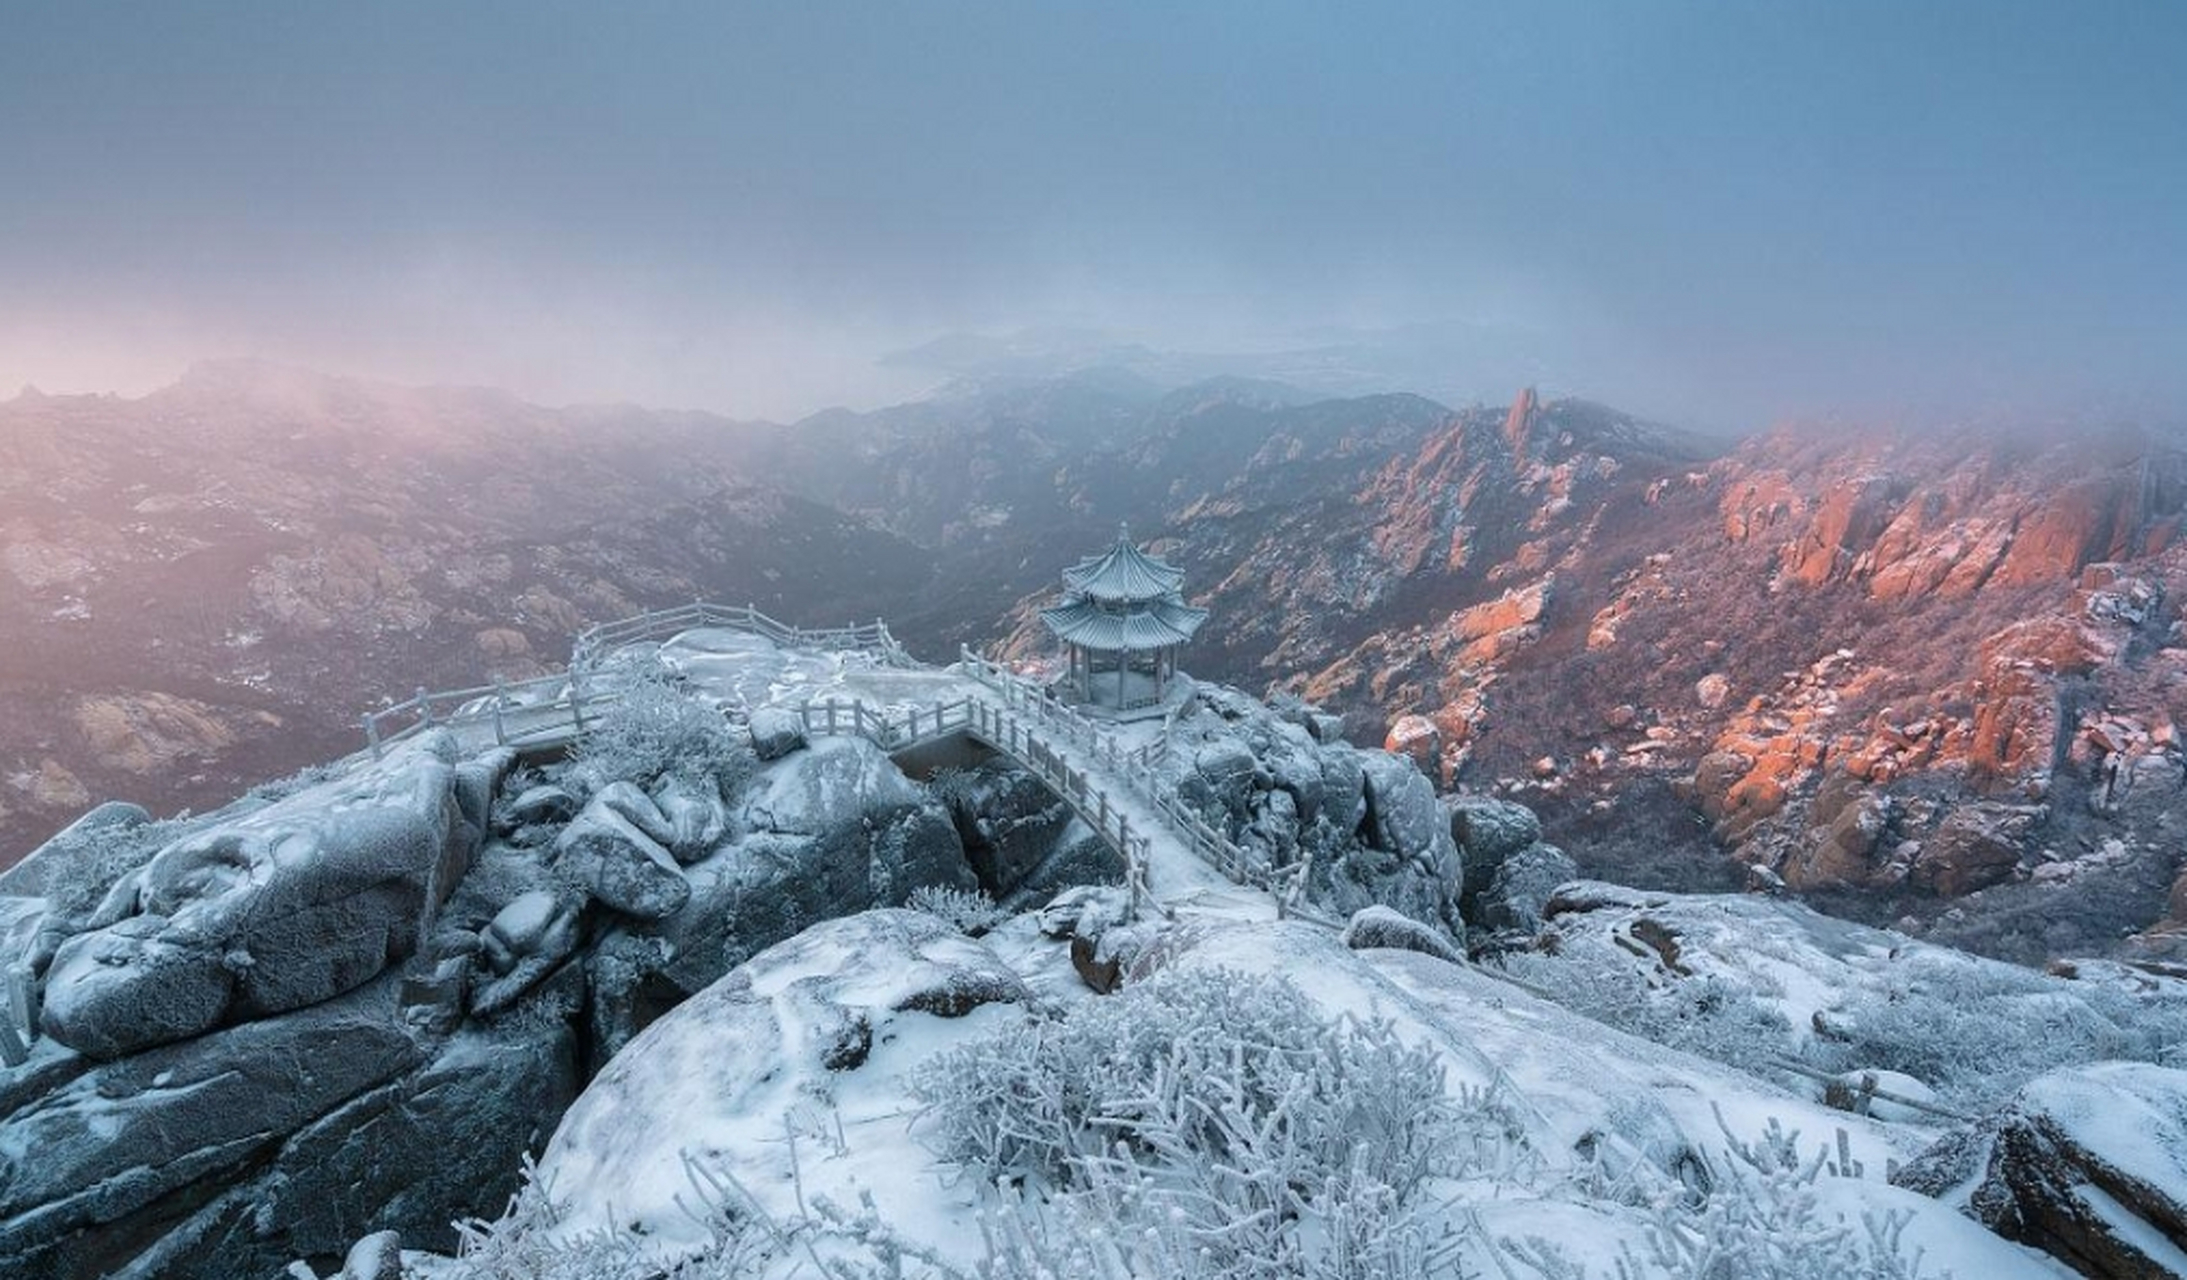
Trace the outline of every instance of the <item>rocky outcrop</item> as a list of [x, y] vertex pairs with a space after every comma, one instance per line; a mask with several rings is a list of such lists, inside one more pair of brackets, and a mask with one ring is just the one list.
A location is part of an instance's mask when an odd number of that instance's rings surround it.
[[1462, 937], [1463, 924], [1457, 908], [1464, 877], [1462, 858], [1430, 781], [1406, 758], [1317, 740], [1305, 724], [1312, 710], [1295, 708], [1289, 716], [1230, 689], [1201, 684], [1187, 713], [1178, 716], [1169, 730], [1169, 754], [1160, 771], [1180, 799], [1236, 842], [1260, 873], [1278, 879], [1305, 871], [1307, 898], [1343, 915], [1378, 903]]
[[285, 1134], [295, 1134], [415, 1067], [424, 1055], [396, 1019], [393, 985], [382, 981], [333, 1001], [99, 1065], [79, 1058], [46, 1064], [53, 1081], [8, 1107], [9, 1142], [0, 1145], [0, 1253], [42, 1275], [86, 1278], [109, 1273], [162, 1241], [176, 1221], [200, 1211], [236, 1174], [278, 1150]]
[[685, 1151], [729, 1157], [743, 1179], [792, 1157], [776, 1124], [753, 1126], [752, 1117], [792, 1117], [834, 1095], [837, 1079], [863, 1071], [880, 1047], [931, 1019], [956, 1019], [990, 1004], [1031, 1004], [1033, 993], [989, 948], [924, 912], [882, 910], [822, 923], [753, 957], [646, 1029], [590, 1084], [562, 1122], [540, 1163], [542, 1177], [580, 1197], [569, 1205], [565, 1222], [572, 1231], [608, 1223], [675, 1240], [690, 1224], [678, 1194], [688, 1189], [681, 1162]]
[[1999, 1234], [2041, 1248], [2083, 1275], [2120, 1279], [2178, 1275], [2187, 1269], [2187, 1072], [2136, 1063], [2107, 1063], [2050, 1074], [2029, 1084], [2000, 1117], [1949, 1136], [1893, 1177], [1895, 1184], [1949, 1200]]
[[[672, 855], [618, 806], [614, 787], [594, 799], [557, 837], [553, 849], [555, 867], [604, 906], [642, 920], [659, 920], [679, 912], [691, 898], [691, 887]], [[651, 802], [628, 783], [623, 786], [651, 809]]]
[[1121, 857], [1035, 776], [1001, 757], [943, 779], [939, 786], [980, 889], [1000, 903], [1028, 906], [1073, 885], [1121, 883], [1126, 872]]
[[364, 983], [416, 950], [438, 907], [465, 873], [482, 836], [458, 804], [451, 743], [431, 739], [375, 765], [189, 834], [117, 885], [100, 914], [115, 921], [62, 943], [44, 980], [45, 1034], [93, 1056], [109, 1059], [232, 1023], [313, 1005]]

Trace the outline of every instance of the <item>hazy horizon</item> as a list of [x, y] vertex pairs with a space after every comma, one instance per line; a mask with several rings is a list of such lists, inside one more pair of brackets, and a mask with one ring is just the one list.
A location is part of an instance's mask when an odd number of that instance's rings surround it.
[[1308, 385], [1496, 399], [1526, 381], [1700, 427], [1751, 427], [1790, 417], [2025, 413], [2178, 418], [2187, 387], [2187, 93], [2170, 65], [2187, 46], [2187, 12], [2169, 6], [1943, 5], [1380, 5], [1364, 10], [1239, 3], [1196, 6], [641, 6], [609, 16], [568, 5], [382, 5], [311, 13], [264, 3], [139, 12], [52, 5], [13, 15], [0, 72], [0, 390], [145, 392], [204, 359], [248, 357], [398, 382], [492, 385], [544, 403], [627, 401], [776, 419], [903, 400], [963, 371], [928, 344], [1041, 368], [1136, 344], [1215, 372], [1306, 368]]

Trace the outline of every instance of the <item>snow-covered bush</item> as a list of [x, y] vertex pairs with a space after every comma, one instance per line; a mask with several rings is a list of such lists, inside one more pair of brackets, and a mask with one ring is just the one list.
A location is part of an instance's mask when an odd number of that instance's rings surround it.
[[1590, 964], [1570, 952], [1553, 958], [1522, 950], [1498, 957], [1508, 975], [1569, 1009], [1622, 1031], [1703, 1057], [1752, 1071], [1763, 1071], [1795, 1053], [1797, 1037], [1784, 1014], [1756, 997], [1755, 993], [1711, 975], [1651, 986], [1630, 968], [1607, 961]]
[[576, 750], [567, 779], [588, 794], [611, 782], [626, 780], [647, 786], [670, 774], [715, 781], [724, 795], [730, 795], [756, 772], [758, 763], [746, 737], [717, 710], [682, 689], [678, 677], [657, 662], [650, 665], [632, 664], [620, 677], [620, 698], [590, 723]]
[[501, 1219], [457, 1222], [458, 1257], [434, 1269], [435, 1280], [747, 1280], [792, 1246], [796, 1231], [772, 1220], [730, 1175], [688, 1158], [685, 1167], [692, 1191], [678, 1203], [706, 1231], [707, 1245], [667, 1266], [642, 1236], [633, 1233], [602, 1231], [575, 1233], [564, 1230], [564, 1206], [527, 1156], [521, 1185]]
[[2163, 1063], [2187, 1044], [2187, 997], [2167, 988], [2135, 993], [2097, 981], [2068, 982], [2036, 972], [1939, 952], [1910, 955], [1883, 972], [1879, 984], [1859, 989], [1825, 1015], [1830, 1037], [1815, 1044], [1808, 1057], [1823, 1070], [1878, 1069], [1899, 1071], [1928, 1083], [1952, 1105], [1973, 1110], [1995, 1105], [2034, 1077], [2056, 1069], [2102, 1060], [2130, 1060]]
[[935, 916], [968, 935], [977, 937], [989, 931], [1010, 917], [982, 890], [965, 890], [943, 885], [925, 885], [913, 891], [906, 904], [910, 908]]
[[164, 819], [132, 826], [104, 826], [69, 834], [57, 839], [56, 846], [39, 856], [45, 895], [56, 917], [67, 919], [87, 917], [123, 878], [144, 866], [163, 847], [190, 831], [191, 823], [182, 819]]
[[[1726, 1145], [1709, 1163], [1709, 1191], [1697, 1195], [1690, 1184], [1661, 1175], [1646, 1202], [1654, 1217], [1645, 1230], [1645, 1251], [1626, 1248], [1616, 1265], [1615, 1280], [1922, 1280], [1930, 1275], [1919, 1250], [1908, 1250], [1901, 1237], [1909, 1218], [1901, 1213], [1871, 1213], [1854, 1222], [1825, 1208], [1818, 1187], [1825, 1177], [1860, 1177], [1865, 1172], [1851, 1156], [1842, 1130], [1837, 1146], [1803, 1156], [1797, 1131], [1788, 1131], [1773, 1117], [1759, 1140], [1745, 1142], [1732, 1133], [1719, 1111], [1716, 1117]], [[1589, 1274], [1554, 1243], [1538, 1239], [1499, 1242], [1503, 1252], [1550, 1280], [1589, 1280]]]
[[1386, 1023], [1326, 1020], [1288, 981], [1229, 971], [1170, 971], [1058, 1019], [1012, 1030], [949, 1052], [928, 1063], [916, 1082], [943, 1156], [1004, 1192], [988, 1222], [989, 1274], [997, 1279], [1158, 1275], [1207, 1280], [1254, 1277], [1427, 1277], [1454, 1274], [1454, 1230], [1432, 1203], [1431, 1185], [1483, 1163], [1518, 1132], [1508, 1116], [1486, 1096], [1449, 1097], [1435, 1052], [1405, 1045]]

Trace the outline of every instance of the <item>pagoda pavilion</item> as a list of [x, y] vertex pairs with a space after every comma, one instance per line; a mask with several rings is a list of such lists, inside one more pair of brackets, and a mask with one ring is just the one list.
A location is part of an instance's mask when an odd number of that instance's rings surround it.
[[1139, 551], [1122, 529], [1115, 545], [1105, 554], [1088, 559], [1064, 573], [1064, 598], [1040, 612], [1041, 620], [1065, 647], [1069, 664], [1066, 682], [1071, 694], [1089, 710], [1118, 715], [1160, 707], [1176, 674], [1176, 650], [1191, 639], [1209, 612], [1183, 602], [1181, 569]]

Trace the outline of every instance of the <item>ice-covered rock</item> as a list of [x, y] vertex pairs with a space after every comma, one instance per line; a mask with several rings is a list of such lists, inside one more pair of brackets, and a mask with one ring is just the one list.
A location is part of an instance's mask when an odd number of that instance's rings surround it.
[[1464, 896], [1473, 897], [1486, 889], [1503, 860], [1541, 839], [1540, 819], [1526, 806], [1510, 801], [1478, 796], [1452, 796], [1442, 801], [1448, 812], [1452, 838], [1459, 848], [1465, 865]]
[[662, 841], [679, 863], [689, 864], [706, 857], [726, 836], [729, 824], [729, 813], [718, 784], [711, 778], [695, 778], [673, 771], [655, 784], [650, 795], [666, 827], [666, 839]]
[[485, 1016], [507, 1007], [571, 955], [577, 947], [581, 928], [575, 902], [565, 902], [548, 890], [530, 890], [516, 897], [493, 918], [480, 936], [480, 953], [491, 974], [472, 994], [470, 1011]]
[[1559, 887], [1580, 877], [1576, 862], [1558, 847], [1537, 841], [1502, 858], [1495, 867], [1488, 885], [1475, 901], [1469, 920], [1489, 930], [1531, 933], [1541, 927], [1544, 910]]
[[[629, 819], [615, 800], [629, 801], [612, 787], [601, 792], [558, 836], [554, 845], [555, 867], [603, 905], [639, 919], [658, 920], [680, 911], [691, 896], [690, 886], [671, 855], [650, 835]], [[628, 791], [652, 806], [634, 786]]]
[[394, 1016], [394, 984], [382, 981], [319, 1005], [135, 1054], [122, 1061], [96, 1066], [78, 1057], [72, 1076], [14, 1101], [0, 1135], [0, 1258], [13, 1259], [24, 1275], [91, 1276], [115, 1269], [168, 1234], [175, 1216], [175, 1197], [194, 1187], [209, 1192], [275, 1150], [291, 1134], [415, 1066], [422, 1055]]
[[581, 807], [577, 797], [564, 787], [552, 784], [539, 784], [527, 788], [495, 809], [495, 826], [504, 834], [511, 834], [527, 828], [560, 826], [573, 818]]
[[111, 1058], [239, 1021], [308, 1006], [357, 987], [416, 949], [440, 903], [463, 876], [480, 838], [459, 807], [447, 738], [423, 739], [391, 757], [189, 835], [159, 852], [133, 879], [132, 913], [114, 924], [77, 935], [61, 945], [46, 977], [43, 1024], [46, 1035], [95, 1057]]
[[1033, 774], [999, 757], [954, 777], [941, 787], [968, 860], [983, 890], [1000, 903], [1033, 903], [1067, 885], [1121, 882], [1125, 867], [1113, 848], [1074, 815], [1070, 808]]
[[[904, 1047], [923, 1042], [922, 1024], [978, 1013], [984, 1006], [1027, 1004], [1033, 996], [1019, 976], [984, 945], [925, 912], [881, 910], [822, 923], [763, 952], [652, 1024], [613, 1059], [571, 1108], [541, 1161], [541, 1175], [569, 1200], [560, 1229], [573, 1234], [605, 1226], [636, 1230], [663, 1252], [701, 1241], [700, 1227], [682, 1207], [692, 1199], [684, 1155], [725, 1162], [742, 1182], [769, 1196], [787, 1185], [796, 1150], [785, 1139], [785, 1125], [841, 1099], [863, 1079], [902, 1069]], [[808, 1177], [818, 1159], [807, 1150]]]
[[1378, 903], [1453, 932], [1463, 929], [1457, 909], [1461, 857], [1429, 780], [1401, 756], [1318, 740], [1296, 721], [1305, 711], [1286, 716], [1235, 690], [1203, 684], [1170, 730], [1170, 752], [1161, 767], [1162, 779], [1189, 806], [1235, 841], [1258, 870], [1272, 879], [1306, 862], [1312, 867], [1306, 895], [1324, 909], [1345, 914]]
[[595, 969], [596, 1018], [603, 1045], [619, 1044], [649, 1023], [661, 1010], [708, 986], [737, 965], [819, 921], [876, 907], [901, 906], [916, 889], [929, 885], [971, 890], [978, 886], [943, 802], [904, 775], [881, 750], [862, 739], [832, 738], [766, 765], [752, 782], [731, 822], [733, 838], [709, 857], [682, 870], [691, 895], [686, 907], [665, 919], [623, 925], [632, 949]]
[[2187, 1072], [2141, 1063], [2103, 1063], [2048, 1074], [2030, 1083], [1999, 1116], [1950, 1135], [1893, 1177], [1898, 1185], [1943, 1198], [1999, 1233], [2043, 1249], [2086, 1276], [2117, 1278], [2187, 1275]]
[[748, 724], [753, 750], [761, 761], [770, 761], [778, 759], [807, 746], [807, 732], [802, 718], [793, 710], [777, 707], [764, 707], [752, 711]]
[[[880, 749], [863, 738], [828, 739], [762, 773], [749, 788], [738, 815], [739, 845], [747, 854], [781, 863], [802, 862], [804, 872], [823, 878], [820, 901], [841, 904], [826, 915], [903, 902], [916, 887], [935, 883], [969, 890], [977, 887], [954, 827], [940, 802], [912, 781]], [[808, 897], [791, 886], [784, 886], [793, 899]]]
[[1464, 962], [1464, 951], [1431, 927], [1398, 913], [1387, 907], [1376, 905], [1355, 912], [1343, 931], [1343, 944], [1353, 950], [1384, 949], [1411, 950], [1456, 963]]

